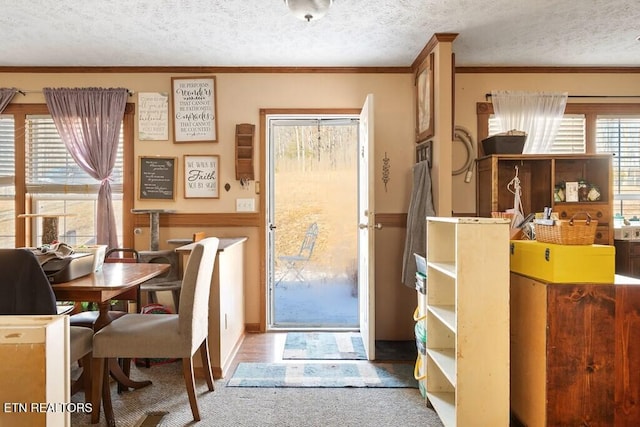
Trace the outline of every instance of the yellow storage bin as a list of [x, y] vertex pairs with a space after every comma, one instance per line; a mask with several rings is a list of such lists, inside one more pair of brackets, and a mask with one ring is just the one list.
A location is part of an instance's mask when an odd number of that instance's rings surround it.
[[555, 283], [613, 283], [615, 274], [615, 247], [606, 245], [567, 245], [553, 244], [535, 241], [512, 240], [510, 251], [510, 267], [511, 271], [535, 278], [543, 281]]

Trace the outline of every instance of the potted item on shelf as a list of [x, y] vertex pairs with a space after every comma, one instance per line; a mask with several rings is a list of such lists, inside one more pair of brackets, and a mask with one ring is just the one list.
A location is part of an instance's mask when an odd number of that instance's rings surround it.
[[584, 202], [588, 201], [588, 195], [590, 190], [588, 182], [584, 180], [579, 180], [578, 183], [578, 199], [580, 202]]
[[562, 182], [560, 183], [555, 185], [554, 192], [554, 202], [564, 202], [565, 200], [565, 184], [566, 183]]
[[587, 197], [588, 201], [594, 202], [595, 201], [599, 201], [601, 197], [601, 195], [600, 191], [598, 187], [594, 185], [592, 185], [588, 193]]
[[527, 136], [525, 132], [514, 130], [494, 135], [482, 140], [482, 144], [485, 155], [500, 154], [522, 154], [524, 146]]

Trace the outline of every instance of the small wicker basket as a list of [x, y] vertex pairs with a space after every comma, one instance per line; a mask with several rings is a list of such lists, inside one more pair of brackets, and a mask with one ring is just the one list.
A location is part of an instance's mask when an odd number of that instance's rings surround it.
[[590, 215], [585, 212], [586, 220], [575, 220], [576, 214], [569, 220], [556, 220], [553, 225], [535, 224], [535, 237], [537, 241], [547, 243], [569, 245], [590, 245], [594, 243], [597, 224], [597, 220], [592, 220]]

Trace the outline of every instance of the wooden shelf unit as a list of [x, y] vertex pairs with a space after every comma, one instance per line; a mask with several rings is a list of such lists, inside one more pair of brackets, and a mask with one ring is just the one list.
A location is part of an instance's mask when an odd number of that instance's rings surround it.
[[426, 378], [428, 402], [438, 414], [446, 427], [475, 425], [498, 426], [509, 426], [509, 223], [508, 219], [428, 217], [427, 222], [427, 311], [426, 321], [427, 339]]
[[[569, 219], [576, 213], [588, 212], [594, 220], [598, 221], [595, 243], [613, 245], [614, 234], [613, 229], [613, 185], [611, 155], [605, 154], [589, 154], [568, 155], [493, 155], [480, 158], [477, 162], [477, 216], [490, 217], [492, 212], [504, 211], [514, 207], [514, 196], [507, 188], [508, 183], [514, 178], [517, 165], [522, 191], [523, 215], [533, 212], [542, 212], [544, 207], [550, 207], [559, 214], [560, 219]], [[562, 182], [578, 181], [584, 178], [588, 183], [598, 186], [601, 195], [600, 200], [592, 202], [562, 202], [554, 201], [554, 187]], [[578, 219], [585, 219], [581, 215]]]
[[236, 180], [255, 180], [254, 174], [253, 151], [255, 129], [255, 125], [244, 123], [236, 125], [236, 148], [235, 152], [236, 162]]

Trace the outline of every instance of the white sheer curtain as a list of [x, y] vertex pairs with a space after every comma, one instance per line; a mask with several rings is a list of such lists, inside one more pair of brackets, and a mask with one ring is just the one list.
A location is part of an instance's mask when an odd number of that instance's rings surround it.
[[499, 120], [501, 132], [512, 130], [524, 131], [528, 135], [522, 154], [549, 153], [563, 117], [568, 97], [568, 92], [559, 93], [543, 92], [534, 93], [519, 91], [492, 91], [492, 100], [495, 117]]

